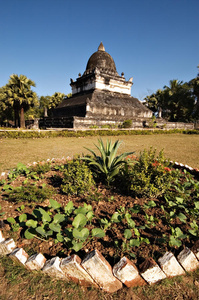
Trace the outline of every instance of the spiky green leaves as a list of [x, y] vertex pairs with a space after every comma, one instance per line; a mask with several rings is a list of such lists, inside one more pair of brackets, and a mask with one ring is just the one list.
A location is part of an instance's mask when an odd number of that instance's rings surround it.
[[88, 161], [88, 162], [91, 167], [97, 174], [102, 175], [103, 178], [108, 185], [113, 181], [115, 176], [119, 173], [120, 167], [125, 163], [126, 163], [124, 159], [129, 155], [133, 153], [134, 152], [126, 152], [119, 155], [117, 155], [118, 148], [119, 148], [122, 142], [118, 140], [114, 143], [110, 142], [108, 139], [105, 146], [102, 140], [103, 139], [98, 139], [99, 145], [95, 145], [99, 151], [100, 152], [100, 156], [97, 155], [93, 150], [86, 148], [88, 150], [93, 154], [93, 157], [83, 157], [84, 160]]

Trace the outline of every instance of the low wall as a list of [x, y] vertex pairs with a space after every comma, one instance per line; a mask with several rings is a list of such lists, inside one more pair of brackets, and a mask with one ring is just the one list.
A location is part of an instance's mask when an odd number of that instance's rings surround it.
[[[39, 120], [39, 128], [67, 128], [82, 129], [86, 129], [94, 127], [102, 128], [104, 127], [117, 128], [122, 125], [123, 121], [127, 119], [120, 119], [116, 117], [111, 119], [100, 118], [83, 117], [79, 117], [76, 116], [72, 117], [50, 117], [44, 118]], [[163, 119], [158, 119], [158, 118], [154, 121], [150, 118], [133, 118], [132, 123], [131, 129], [155, 128], [166, 129], [189, 129], [189, 130], [197, 128], [199, 129], [199, 123], [195, 123], [173, 122], [167, 122]]]
[[195, 124], [193, 123], [177, 122], [166, 122], [165, 120], [157, 119], [156, 118], [155, 124], [156, 122], [156, 127], [162, 128], [165, 129], [195, 129]]

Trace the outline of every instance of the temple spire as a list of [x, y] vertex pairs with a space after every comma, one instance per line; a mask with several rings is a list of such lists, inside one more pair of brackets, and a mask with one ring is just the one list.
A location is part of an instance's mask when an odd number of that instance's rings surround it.
[[103, 43], [101, 42], [98, 48], [98, 51], [105, 51], [105, 49]]

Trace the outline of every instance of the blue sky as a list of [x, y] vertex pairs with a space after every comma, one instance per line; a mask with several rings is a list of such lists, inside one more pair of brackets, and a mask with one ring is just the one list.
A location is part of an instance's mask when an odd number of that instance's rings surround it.
[[36, 83], [35, 90], [39, 96], [51, 95], [55, 92], [62, 92], [66, 94], [71, 93], [70, 78], [76, 79], [79, 72], [84, 73], [89, 58], [97, 49], [102, 40], [105, 49], [114, 59], [118, 73], [124, 72], [126, 80], [133, 76], [132, 96], [136, 97], [141, 100], [146, 96], [167, 84], [173, 79], [188, 81], [197, 75], [197, 65], [199, 65], [199, 0], [104, 0], [98, 1], [92, 0], [0, 0], [0, 86], [6, 85], [11, 74], [25, 75]]

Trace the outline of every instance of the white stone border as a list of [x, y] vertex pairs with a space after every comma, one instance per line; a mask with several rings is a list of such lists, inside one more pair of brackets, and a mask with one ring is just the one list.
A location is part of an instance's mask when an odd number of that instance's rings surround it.
[[127, 257], [122, 257], [119, 262], [112, 267], [104, 257], [98, 250], [94, 250], [87, 254], [83, 260], [83, 262], [77, 254], [64, 258], [54, 257], [47, 261], [45, 257], [40, 253], [36, 253], [29, 257], [22, 247], [18, 249], [13, 239], [4, 239], [1, 229], [0, 231], [1, 240], [0, 245], [0, 256], [4, 256], [8, 255], [10, 258], [19, 262], [31, 271], [36, 271], [40, 270], [47, 274], [55, 279], [60, 279], [77, 283], [83, 286], [94, 286], [95, 288], [99, 288], [107, 292], [111, 293], [115, 292], [123, 287], [123, 285], [130, 287], [154, 284], [166, 278], [170, 278], [176, 276], [183, 275], [187, 272], [193, 271], [199, 268], [199, 243], [197, 247], [193, 247], [194, 251], [192, 251], [187, 247], [178, 254], [177, 258], [170, 252], [166, 252], [163, 256], [159, 258], [157, 263], [151, 258], [147, 258], [138, 268]]

